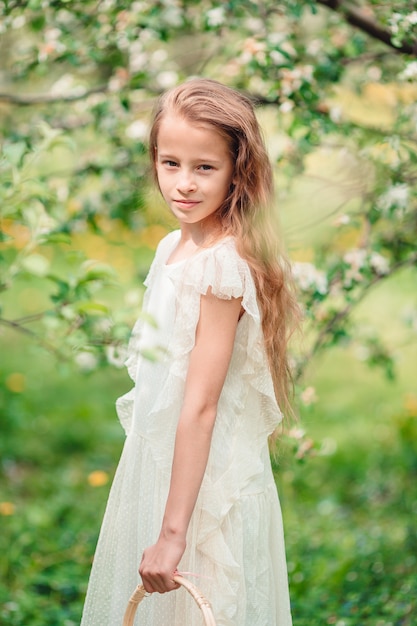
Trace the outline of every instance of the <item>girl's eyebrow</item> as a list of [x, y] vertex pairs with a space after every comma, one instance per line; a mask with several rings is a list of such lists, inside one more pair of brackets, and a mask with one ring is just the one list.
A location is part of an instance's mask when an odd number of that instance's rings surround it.
[[[192, 160], [196, 163], [203, 163], [220, 164], [222, 161], [218, 159], [209, 157], [200, 157]], [[160, 159], [166, 159], [174, 161], [179, 161], [180, 159], [174, 155], [173, 154], [157, 152]]]

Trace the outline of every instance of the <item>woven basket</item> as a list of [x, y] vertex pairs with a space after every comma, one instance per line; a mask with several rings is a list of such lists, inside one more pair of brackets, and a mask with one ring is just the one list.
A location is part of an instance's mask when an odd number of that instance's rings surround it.
[[[176, 575], [172, 578], [175, 582], [183, 586], [191, 595], [201, 610], [205, 626], [216, 626], [216, 624], [209, 601], [204, 597], [199, 589], [187, 579], [180, 575]], [[124, 617], [123, 626], [133, 626], [135, 614], [138, 606], [146, 595], [145, 589], [142, 585], [138, 585], [129, 600], [127, 608]]]

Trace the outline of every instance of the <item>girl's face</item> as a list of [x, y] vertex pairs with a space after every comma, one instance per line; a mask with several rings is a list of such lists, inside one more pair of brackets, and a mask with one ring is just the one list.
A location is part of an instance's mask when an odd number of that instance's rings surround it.
[[168, 206], [179, 221], [182, 228], [191, 228], [214, 214], [228, 195], [233, 176], [234, 166], [226, 140], [210, 126], [195, 126], [179, 115], [169, 114], [161, 122], [157, 138], [156, 157], [156, 169], [160, 190]]

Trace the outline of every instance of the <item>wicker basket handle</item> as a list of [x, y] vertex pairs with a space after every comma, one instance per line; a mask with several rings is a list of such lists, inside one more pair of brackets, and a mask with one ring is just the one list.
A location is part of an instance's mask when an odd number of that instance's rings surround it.
[[[174, 581], [184, 587], [191, 595], [202, 612], [205, 626], [216, 626], [215, 620], [211, 608], [209, 601], [205, 598], [199, 589], [187, 579], [177, 573], [173, 578]], [[146, 592], [143, 585], [138, 585], [129, 600], [124, 617], [123, 626], [133, 626], [134, 619], [136, 612], [138, 606], [146, 595]]]

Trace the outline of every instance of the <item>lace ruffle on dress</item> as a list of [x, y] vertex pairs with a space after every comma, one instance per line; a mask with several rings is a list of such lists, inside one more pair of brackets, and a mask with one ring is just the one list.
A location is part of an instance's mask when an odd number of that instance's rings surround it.
[[[187, 534], [187, 548], [179, 567], [180, 571], [195, 572], [203, 577], [194, 580], [210, 600], [218, 626], [291, 626], [290, 607], [281, 512], [268, 451], [268, 436], [281, 420], [265, 355], [255, 287], [247, 263], [238, 255], [232, 238], [224, 239], [211, 248], [203, 249], [185, 261], [167, 265], [167, 260], [179, 241], [179, 231], [174, 231], [161, 241], [145, 284], [144, 313], [134, 328], [129, 346], [127, 367], [136, 387], [117, 401], [118, 416], [126, 432], [126, 440], [110, 494], [94, 559], [81, 626], [121, 626], [129, 596], [139, 581], [138, 568], [144, 548], [154, 543], [158, 537], [168, 492], [176, 426], [180, 412], [189, 358], [199, 317], [201, 295], [210, 290], [219, 298], [241, 297], [245, 312], [239, 321], [232, 358], [220, 399], [207, 468]], [[147, 597], [138, 608], [135, 624], [145, 626], [197, 626], [202, 623], [202, 617], [192, 598], [182, 589], [171, 593]], [[158, 358], [151, 360], [142, 356], [150, 349], [157, 350]]]

